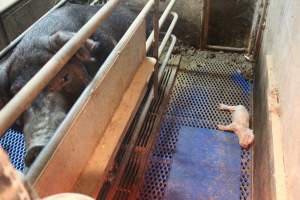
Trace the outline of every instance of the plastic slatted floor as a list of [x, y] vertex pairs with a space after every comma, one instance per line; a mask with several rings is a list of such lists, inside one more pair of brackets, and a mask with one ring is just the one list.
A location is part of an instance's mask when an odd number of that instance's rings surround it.
[[[250, 109], [251, 84], [244, 79], [237, 71], [238, 67], [234, 62], [221, 62], [214, 59], [203, 59], [195, 57], [190, 63], [181, 66], [177, 76], [176, 81], [172, 90], [170, 100], [167, 106], [160, 129], [160, 135], [150, 159], [150, 164], [145, 176], [145, 183], [141, 193], [141, 199], [163, 199], [168, 180], [169, 175], [172, 165], [172, 160], [178, 138], [179, 131], [182, 126], [216, 129], [216, 124], [227, 124], [231, 122], [231, 117], [229, 113], [217, 110], [219, 102], [231, 105], [236, 105], [241, 104]], [[252, 149], [248, 150], [241, 150], [241, 162], [240, 199], [247, 200], [251, 198], [251, 181]]]
[[11, 128], [6, 133], [0, 140], [0, 144], [3, 149], [7, 152], [10, 159], [12, 163], [16, 169], [22, 172], [23, 171], [25, 166], [24, 162], [25, 150], [24, 136], [22, 133], [15, 129]]

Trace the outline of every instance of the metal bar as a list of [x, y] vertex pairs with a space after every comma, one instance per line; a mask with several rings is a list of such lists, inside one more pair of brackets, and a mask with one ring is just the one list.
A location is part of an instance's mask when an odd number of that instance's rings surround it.
[[[154, 89], [152, 88], [148, 96], [144, 106], [142, 109], [142, 111], [141, 115], [138, 120], [137, 126], [135, 128], [129, 145], [128, 145], [124, 156], [122, 162], [125, 163], [124, 165], [122, 165], [118, 171], [118, 175], [114, 183], [115, 185], [119, 185], [119, 184], [124, 173], [126, 168], [126, 165], [128, 162], [130, 158], [130, 156], [133, 151], [140, 132], [142, 128], [143, 124], [144, 121], [148, 113], [148, 111], [151, 105], [151, 103], [154, 98]], [[176, 42], [176, 38], [173, 34], [172, 37], [172, 41], [167, 54], [166, 57], [170, 56], [172, 52]], [[109, 192], [107, 200], [108, 199], [112, 199], [114, 194], [115, 194], [117, 188], [113, 186], [113, 189]], [[158, 78], [159, 82], [161, 82], [162, 75], [163, 73], [162, 69], [165, 69], [165, 67], [160, 67], [160, 74], [161, 74]]]
[[160, 132], [159, 130], [161, 122], [161, 120], [163, 116], [164, 109], [169, 101], [170, 97], [170, 93], [174, 85], [177, 73], [179, 67], [178, 66], [176, 67], [172, 67], [172, 71], [170, 75], [170, 77], [168, 81], [162, 98], [162, 101], [156, 114], [156, 118], [154, 122], [153, 128], [145, 148], [147, 150], [143, 152], [142, 157], [143, 161], [140, 163], [145, 163], [140, 166], [137, 176], [137, 180], [142, 180], [142, 184], [137, 187], [142, 188], [144, 187], [144, 182], [145, 178], [144, 176], [147, 169], [148, 168], [147, 163], [149, 163], [149, 158], [150, 160], [151, 153], [155, 147], [156, 142]]
[[243, 52], [247, 50], [246, 48], [229, 47], [224, 46], [212, 45], [207, 45], [206, 48], [213, 50], [219, 50], [230, 51]]
[[99, 0], [94, 0], [89, 4], [93, 6], [94, 4], [95, 6], [97, 2], [98, 4]]
[[261, 14], [261, 22], [260, 20], [259, 25], [257, 35], [254, 42], [254, 45], [250, 54], [252, 55], [252, 60], [256, 60], [257, 56], [258, 56], [261, 44], [261, 41], [263, 36], [263, 32], [265, 25], [265, 23], [267, 15], [267, 11], [269, 4], [269, 0], [263, 0], [263, 10]]
[[[67, 116], [59, 127], [50, 141], [44, 149], [37, 158], [37, 159], [32, 165], [26, 175], [26, 179], [30, 181], [28, 182], [34, 183], [36, 179], [39, 175], [45, 165], [68, 130], [72, 125], [77, 116], [83, 110], [81, 110], [94, 91], [94, 89], [103, 78], [109, 69], [112, 63], [114, 63], [120, 53], [119, 52], [123, 47], [123, 45], [127, 43], [128, 38], [130, 38], [132, 33], [145, 19], [154, 4], [154, 0], [149, 0], [146, 5], [128, 29], [125, 34], [114, 49], [110, 54], [104, 63], [98, 71], [90, 85], [86, 88], [69, 112]], [[113, 0], [109, 0], [107, 4], [112, 1]]]
[[[159, 0], [155, 0], [154, 3], [153, 23], [154, 38], [153, 43], [153, 56], [157, 61], [159, 58]], [[154, 93], [155, 99], [158, 95], [158, 69], [159, 65], [158, 62], [157, 62], [154, 67], [153, 80], [154, 89]]]
[[6, 10], [14, 5], [20, 1], [21, 0], [11, 0], [9, 3], [8, 0], [5, 0], [8, 2], [3, 4], [6, 6], [2, 6], [0, 9], [0, 14], [1, 14], [6, 11]]
[[177, 40], [176, 36], [172, 34], [171, 37], [171, 43], [169, 48], [167, 52], [164, 60], [163, 61], [162, 65], [161, 65], [159, 70], [158, 79], [161, 80], [163, 73], [167, 65], [173, 50], [175, 46]]
[[119, 171], [119, 174], [114, 182], [115, 187], [112, 188], [108, 193], [107, 199], [113, 199], [113, 195], [114, 195], [117, 189], [117, 187], [120, 183], [122, 177], [126, 169], [127, 164], [130, 158], [131, 152], [133, 151], [134, 147], [135, 144], [138, 137], [138, 133], [139, 133], [142, 127], [144, 119], [145, 119], [151, 104], [153, 97], [153, 91], [152, 89], [152, 93], [149, 94], [145, 104], [143, 108], [142, 107], [142, 112], [138, 120], [137, 125], [134, 130], [134, 132], [129, 144], [123, 157], [122, 162], [124, 163], [120, 168], [118, 171]]
[[77, 32], [72, 38], [72, 39], [65, 44], [35, 75], [5, 106], [0, 112], [0, 137], [5, 132], [28, 107], [38, 95], [56, 75], [71, 58], [77, 51], [80, 47], [96, 30], [107, 17], [109, 17], [113, 10], [118, 4], [122, 0], [110, 0]]
[[[171, 10], [173, 7], [176, 1], [177, 0], [171, 0], [163, 13], [159, 20], [159, 29], [163, 26], [165, 22], [167, 17], [171, 11]], [[149, 51], [151, 46], [152, 46], [152, 42], [154, 38], [154, 33], [152, 30], [152, 32], [148, 38], [146, 44], [146, 49], [147, 53]]]
[[250, 55], [251, 50], [253, 47], [256, 36], [258, 29], [259, 24], [261, 16], [260, 17], [261, 12], [260, 14], [261, 6], [262, 2], [258, 2], [257, 0], [256, 4], [253, 18], [252, 23], [252, 25], [249, 37], [248, 45], [247, 54]]
[[19, 43], [19, 42], [29, 30], [30, 30], [45, 17], [55, 10], [63, 5], [68, 1], [66, 0], [62, 0], [59, 2], [45, 14], [34, 23], [28, 28], [20, 35], [5, 47], [0, 53], [0, 58], [1, 58], [7, 54], [11, 49]]
[[201, 36], [202, 36], [201, 38], [202, 40], [200, 44], [201, 49], [205, 49], [207, 45], [208, 35], [209, 18], [210, 10], [209, 11], [210, 5], [210, 0], [204, 0], [203, 5], [202, 26], [202, 31]]
[[159, 58], [161, 54], [167, 43], [167, 42], [169, 39], [174, 29], [178, 19], [178, 14], [174, 12], [171, 13], [171, 14], [173, 17], [173, 19], [165, 35], [165, 36], [162, 41], [159, 48], [158, 53]]

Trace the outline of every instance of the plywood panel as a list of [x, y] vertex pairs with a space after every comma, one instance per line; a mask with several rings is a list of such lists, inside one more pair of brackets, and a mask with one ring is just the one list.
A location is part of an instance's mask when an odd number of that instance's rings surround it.
[[107, 172], [110, 168], [111, 160], [114, 160], [115, 153], [119, 146], [126, 131], [138, 108], [146, 90], [148, 82], [154, 68], [155, 60], [147, 57], [135, 75], [121, 102], [105, 132], [102, 138], [98, 144], [85, 169], [79, 178], [75, 186], [74, 191], [80, 193], [86, 194], [91, 196], [96, 197], [97, 193], [104, 181]]

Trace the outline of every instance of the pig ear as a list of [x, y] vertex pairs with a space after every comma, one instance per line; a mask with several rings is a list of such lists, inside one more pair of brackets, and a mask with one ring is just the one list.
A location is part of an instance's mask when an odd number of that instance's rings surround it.
[[[52, 52], [56, 52], [76, 34], [74, 32], [62, 31], [58, 31], [50, 36], [49, 39], [49, 47]], [[76, 54], [76, 56], [79, 60], [83, 62], [87, 62], [91, 61], [92, 62], [96, 60], [93, 57], [93, 52], [99, 47], [99, 43], [91, 39], [87, 39], [86, 41], [81, 47]]]

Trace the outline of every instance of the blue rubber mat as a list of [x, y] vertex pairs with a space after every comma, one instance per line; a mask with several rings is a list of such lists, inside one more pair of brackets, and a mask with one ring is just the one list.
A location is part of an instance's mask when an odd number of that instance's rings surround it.
[[241, 167], [240, 162], [241, 152], [236, 135], [224, 132], [202, 128], [183, 127], [180, 129], [178, 141], [175, 153], [173, 157], [173, 161], [165, 195], [165, 199], [170, 200], [236, 200], [240, 199], [240, 185]]

